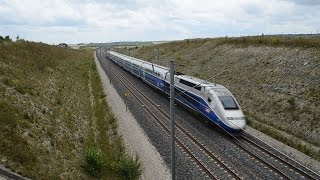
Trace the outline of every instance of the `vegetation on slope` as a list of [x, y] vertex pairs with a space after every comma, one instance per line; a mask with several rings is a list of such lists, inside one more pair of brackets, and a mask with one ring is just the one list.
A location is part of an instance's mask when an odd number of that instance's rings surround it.
[[107, 179], [137, 179], [141, 173], [139, 160], [126, 154], [121, 138], [117, 132], [117, 121], [107, 104], [102, 89], [101, 82], [93, 58], [93, 51], [61, 48], [40, 43], [27, 42], [23, 40], [15, 42], [8, 40], [2, 40], [0, 45], [0, 164], [12, 169], [25, 176], [37, 179], [68, 179], [87, 178], [87, 175]]
[[[166, 65], [168, 60], [176, 60], [179, 66], [176, 68], [181, 72], [224, 85], [236, 96], [248, 118], [248, 124], [253, 127], [319, 160], [320, 154], [320, 83], [319, 79], [320, 75], [320, 55], [319, 51], [320, 45], [320, 37], [311, 38], [307, 37], [288, 37], [263, 36], [259, 37], [224, 38], [210, 39], [190, 39], [182, 41], [178, 41], [130, 50], [130, 55], [149, 61], [158, 62], [156, 56], [159, 49], [161, 65]], [[128, 54], [128, 50], [124, 49], [122, 52]]]
[[320, 37], [307, 37], [299, 36], [301, 37], [289, 36], [265, 36], [261, 35], [263, 36], [254, 36], [230, 38], [225, 38], [215, 39], [218, 40], [218, 45], [227, 44], [231, 44], [245, 46], [260, 46], [279, 47], [294, 47], [315, 48], [319, 48], [320, 46]]

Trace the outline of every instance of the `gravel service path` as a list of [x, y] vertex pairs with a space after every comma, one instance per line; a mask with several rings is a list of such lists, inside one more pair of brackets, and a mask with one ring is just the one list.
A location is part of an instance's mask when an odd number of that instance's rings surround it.
[[123, 137], [126, 148], [132, 153], [137, 153], [139, 157], [143, 164], [143, 172], [142, 179], [171, 179], [170, 171], [166, 165], [158, 152], [155, 147], [151, 144], [149, 139], [142, 129], [133, 116], [130, 111], [126, 111], [126, 107], [125, 103], [114, 88], [110, 81], [105, 72], [98, 61], [96, 55], [94, 55], [98, 71], [103, 84], [104, 91], [107, 96], [107, 100], [114, 114], [117, 116], [119, 128], [119, 131]]

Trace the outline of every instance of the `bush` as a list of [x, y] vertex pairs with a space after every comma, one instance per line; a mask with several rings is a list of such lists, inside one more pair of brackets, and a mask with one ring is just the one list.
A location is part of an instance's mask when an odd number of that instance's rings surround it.
[[290, 109], [294, 110], [296, 106], [296, 103], [294, 98], [292, 97], [290, 97], [287, 101], [290, 106]]
[[31, 88], [28, 86], [24, 84], [20, 83], [19, 83], [17, 84], [16, 84], [15, 88], [17, 92], [21, 93], [19, 94], [23, 94], [30, 93], [31, 92]]
[[14, 128], [18, 125], [19, 115], [19, 110], [15, 108], [11, 105], [5, 102], [1, 101], [0, 102], [0, 129], [2, 132], [6, 131], [6, 127], [9, 127], [10, 130], [14, 130]]
[[104, 168], [105, 166], [105, 161], [104, 161], [102, 156], [100, 152], [97, 148], [91, 147], [90, 147], [86, 149], [85, 154], [85, 167], [84, 167], [86, 172], [92, 176], [97, 178], [101, 176]]
[[128, 155], [123, 152], [120, 152], [120, 154], [118, 158], [117, 168], [118, 170], [118, 174], [121, 179], [132, 180], [140, 179], [139, 178], [142, 173], [141, 164], [139, 161], [139, 160], [138, 156], [133, 157]]

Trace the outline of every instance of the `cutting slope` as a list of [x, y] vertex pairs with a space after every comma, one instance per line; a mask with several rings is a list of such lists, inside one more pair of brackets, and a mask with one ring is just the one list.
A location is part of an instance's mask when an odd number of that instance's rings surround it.
[[139, 163], [125, 154], [122, 141], [117, 132], [117, 121], [107, 105], [99, 77], [93, 57], [93, 51], [81, 50], [75, 50], [20, 40], [16, 42], [3, 42], [0, 46], [0, 164], [20, 173], [25, 176], [37, 179], [72, 179], [87, 178], [85, 172], [90, 175], [109, 179], [126, 178], [137, 178], [141, 172]]

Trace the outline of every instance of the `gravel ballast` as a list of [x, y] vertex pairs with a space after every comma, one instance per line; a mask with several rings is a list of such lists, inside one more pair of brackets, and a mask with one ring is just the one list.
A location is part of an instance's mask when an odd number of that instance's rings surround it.
[[139, 157], [143, 164], [143, 172], [142, 179], [171, 179], [170, 171], [166, 165], [158, 152], [155, 148], [150, 142], [149, 139], [144, 132], [133, 116], [130, 111], [126, 111], [126, 106], [124, 102], [112, 85], [97, 59], [95, 54], [95, 60], [100, 77], [103, 84], [104, 91], [107, 96], [107, 100], [114, 114], [117, 116], [119, 128], [119, 131], [123, 137], [126, 148], [132, 153], [136, 153]]

